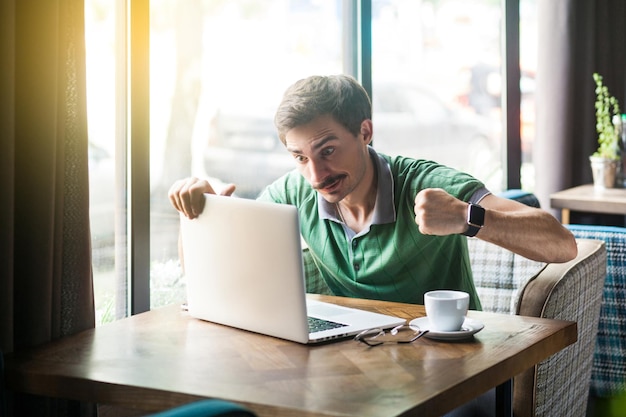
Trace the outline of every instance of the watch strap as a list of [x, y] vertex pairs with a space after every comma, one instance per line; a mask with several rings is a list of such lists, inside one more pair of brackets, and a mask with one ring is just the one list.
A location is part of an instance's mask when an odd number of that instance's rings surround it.
[[468, 227], [466, 231], [462, 233], [464, 235], [468, 237], [474, 237], [481, 229], [482, 228], [474, 225], [468, 224]]

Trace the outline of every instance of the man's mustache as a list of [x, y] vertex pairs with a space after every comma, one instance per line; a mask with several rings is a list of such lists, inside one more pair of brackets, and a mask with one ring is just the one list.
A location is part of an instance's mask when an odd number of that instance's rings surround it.
[[326, 188], [331, 185], [338, 181], [343, 179], [346, 175], [339, 175], [335, 176], [332, 176], [327, 178], [323, 181], [320, 183], [312, 185], [314, 189], [317, 190]]

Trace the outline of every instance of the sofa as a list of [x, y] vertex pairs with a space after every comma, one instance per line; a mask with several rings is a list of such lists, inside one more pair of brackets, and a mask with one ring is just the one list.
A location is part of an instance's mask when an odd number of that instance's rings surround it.
[[607, 274], [603, 294], [591, 379], [591, 395], [600, 398], [609, 398], [624, 394], [626, 379], [626, 228], [613, 226], [579, 225], [566, 225], [577, 238], [596, 239], [605, 243], [607, 254]]
[[578, 339], [576, 343], [545, 360], [533, 368], [515, 378], [514, 383], [513, 406], [515, 416], [578, 416], [583, 417], [586, 413], [594, 352], [595, 348], [606, 269], [606, 251], [604, 241], [577, 238], [578, 254], [574, 260], [560, 264], [548, 264], [532, 261], [495, 245], [470, 237], [468, 245], [474, 280], [484, 311], [575, 321], [578, 326]]

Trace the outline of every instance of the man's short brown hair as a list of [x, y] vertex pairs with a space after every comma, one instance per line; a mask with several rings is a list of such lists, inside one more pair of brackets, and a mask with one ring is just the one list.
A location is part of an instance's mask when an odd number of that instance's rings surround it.
[[366, 91], [352, 76], [342, 75], [318, 76], [312, 76], [298, 81], [287, 89], [273, 119], [280, 139], [284, 144], [287, 131], [310, 122], [316, 118], [328, 114], [349, 131], [355, 135], [359, 134], [362, 121], [371, 118], [371, 101]]

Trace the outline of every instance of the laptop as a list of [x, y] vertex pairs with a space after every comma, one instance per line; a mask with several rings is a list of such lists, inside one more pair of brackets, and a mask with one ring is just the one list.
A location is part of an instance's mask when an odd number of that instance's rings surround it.
[[[181, 214], [182, 254], [187, 284], [187, 302], [189, 314], [196, 318], [301, 343], [315, 343], [352, 336], [370, 328], [389, 328], [406, 323], [404, 319], [307, 299], [306, 295], [298, 212], [295, 206], [239, 198], [205, 194], [205, 208], [198, 218], [191, 220]], [[310, 324], [322, 324], [322, 329], [310, 329]]]

